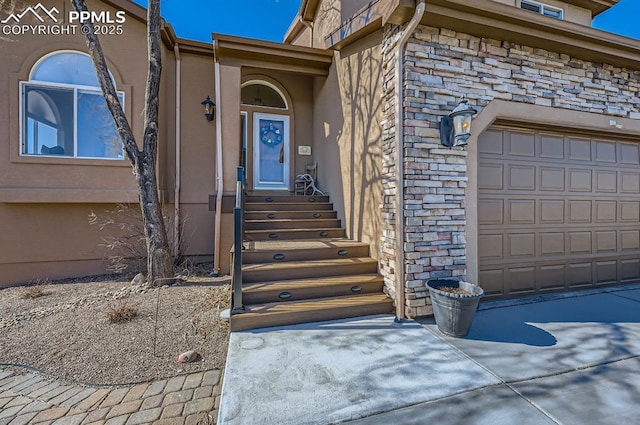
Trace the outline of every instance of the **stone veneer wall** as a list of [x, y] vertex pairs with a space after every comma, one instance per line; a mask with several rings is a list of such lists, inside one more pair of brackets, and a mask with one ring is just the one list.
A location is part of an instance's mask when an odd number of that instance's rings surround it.
[[[406, 311], [409, 317], [432, 314], [425, 283], [430, 278], [451, 277], [465, 278], [466, 271], [465, 212], [466, 207], [465, 190], [467, 180], [466, 151], [445, 149], [439, 142], [439, 116], [450, 113], [464, 94], [472, 106], [481, 109], [495, 99], [630, 118], [640, 120], [640, 72], [579, 60], [566, 55], [497, 40], [483, 39], [441, 28], [419, 26], [407, 45], [405, 60], [404, 111], [404, 177], [405, 225], [404, 244]], [[395, 109], [394, 70], [399, 27], [388, 25], [384, 32], [383, 48], [384, 70], [383, 168], [384, 190], [381, 271], [385, 278], [387, 290], [392, 294], [395, 271], [395, 150], [396, 146], [394, 122]]]

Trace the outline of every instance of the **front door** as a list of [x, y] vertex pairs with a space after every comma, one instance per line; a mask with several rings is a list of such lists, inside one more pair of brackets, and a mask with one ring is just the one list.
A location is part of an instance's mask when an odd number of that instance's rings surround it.
[[255, 113], [253, 121], [253, 186], [255, 190], [289, 190], [289, 117], [283, 115]]

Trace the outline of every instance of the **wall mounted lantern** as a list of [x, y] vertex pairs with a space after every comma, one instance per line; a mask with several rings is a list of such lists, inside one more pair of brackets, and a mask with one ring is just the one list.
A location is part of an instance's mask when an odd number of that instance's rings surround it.
[[206, 96], [208, 97], [203, 101], [201, 103], [204, 107], [204, 116], [206, 117], [207, 121], [212, 121], [214, 118], [215, 108], [215, 104], [210, 98], [210, 96]]
[[442, 145], [452, 148], [458, 146], [463, 147], [467, 145], [467, 140], [471, 134], [471, 125], [472, 117], [477, 114], [477, 110], [467, 104], [468, 100], [463, 97], [458, 106], [447, 116], [441, 117], [440, 126], [440, 137]]

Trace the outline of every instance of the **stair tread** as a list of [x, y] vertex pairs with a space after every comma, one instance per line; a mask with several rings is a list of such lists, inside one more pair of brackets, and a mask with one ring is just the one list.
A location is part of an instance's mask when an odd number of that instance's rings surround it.
[[325, 205], [333, 203], [329, 201], [302, 202], [256, 202], [246, 201], [244, 206], [261, 205], [274, 205], [281, 206], [283, 205], [298, 206], [302, 204], [307, 205], [311, 204], [316, 205]]
[[251, 241], [245, 242], [245, 252], [271, 251], [276, 250], [280, 251], [325, 248], [342, 248], [368, 246], [368, 244], [362, 242], [354, 241], [342, 238], [325, 238], [323, 239], [310, 239], [288, 240], [277, 240]]
[[329, 213], [334, 211], [332, 210], [325, 210], [321, 209], [315, 210], [287, 210], [285, 211], [276, 209], [270, 210], [250, 211], [246, 211], [246, 208], [244, 212], [265, 214], [272, 213], [276, 214], [277, 213], [315, 213], [313, 212], [322, 213]]
[[286, 280], [269, 281], [254, 283], [247, 283], [243, 284], [243, 292], [268, 290], [273, 291], [281, 287], [289, 287], [294, 286], [297, 288], [322, 286], [326, 285], [345, 284], [376, 283], [383, 280], [383, 276], [373, 273], [368, 274], [346, 275], [341, 275], [325, 277], [306, 278]]
[[342, 265], [361, 264], [377, 264], [377, 260], [370, 257], [356, 257], [354, 258], [324, 259], [320, 260], [295, 261], [287, 262], [268, 263], [246, 264], [242, 266], [243, 273], [251, 272], [255, 272], [296, 269], [310, 267], [334, 267]]
[[272, 229], [250, 230], [245, 230], [245, 233], [268, 233], [280, 231], [287, 232], [301, 232], [314, 231], [331, 230], [342, 229], [344, 228], [328, 227], [320, 227], [318, 228], [309, 229], [305, 228], [283, 229]]
[[232, 318], [247, 318], [253, 315], [268, 315], [305, 312], [313, 310], [321, 310], [378, 304], [392, 303], [392, 300], [382, 293], [366, 294], [302, 300], [246, 305], [243, 313]]
[[259, 224], [260, 223], [269, 224], [280, 223], [303, 222], [311, 221], [316, 222], [325, 221], [330, 222], [328, 221], [335, 222], [340, 220], [336, 218], [302, 218], [296, 219], [286, 218], [284, 219], [251, 219], [245, 220], [245, 223]]

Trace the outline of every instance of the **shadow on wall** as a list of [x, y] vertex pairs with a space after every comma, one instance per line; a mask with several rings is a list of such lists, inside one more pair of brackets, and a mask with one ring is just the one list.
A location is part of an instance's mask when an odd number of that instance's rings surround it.
[[380, 122], [382, 105], [382, 63], [378, 39], [375, 35], [364, 40], [366, 44], [353, 49], [347, 48], [340, 52], [340, 58], [338, 62], [338, 78], [345, 119], [337, 142], [343, 181], [342, 190], [345, 203], [345, 226], [350, 237], [372, 243], [371, 252], [377, 253], [381, 223], [380, 207], [382, 192], [382, 159]]

